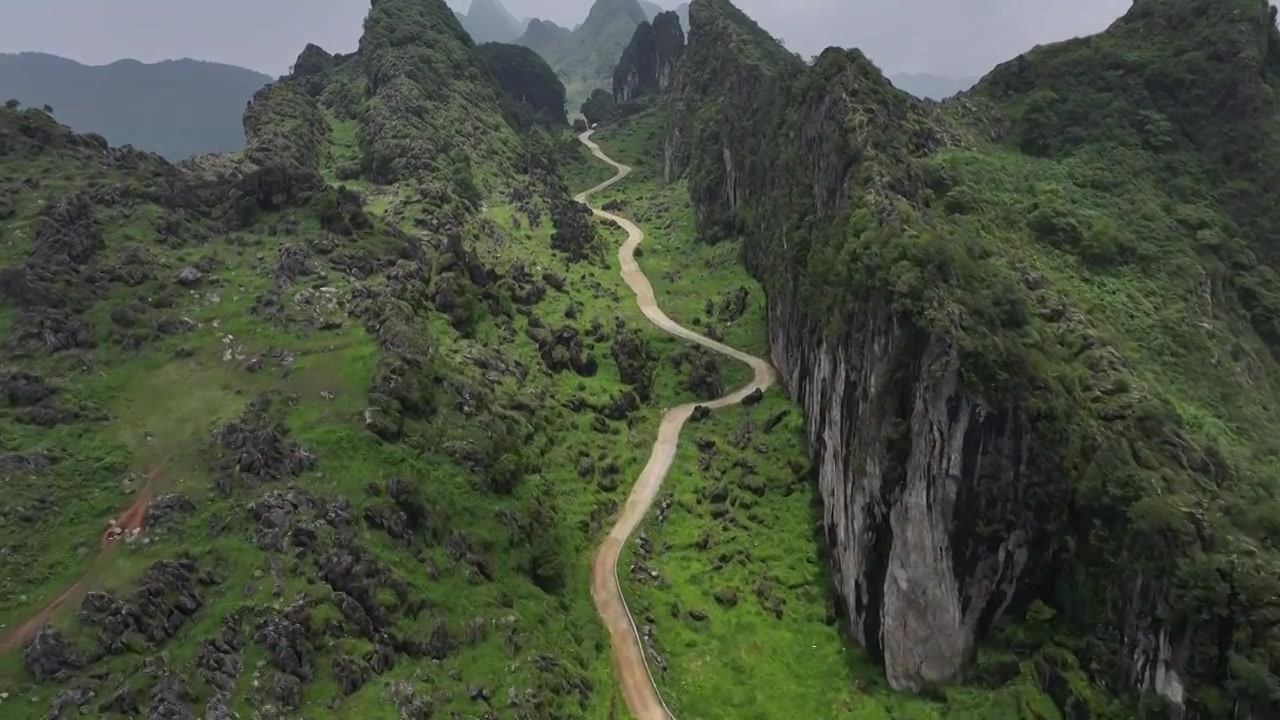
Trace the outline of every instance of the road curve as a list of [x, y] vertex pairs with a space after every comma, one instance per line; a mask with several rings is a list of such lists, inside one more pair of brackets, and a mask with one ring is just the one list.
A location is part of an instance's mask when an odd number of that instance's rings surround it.
[[[755, 371], [752, 382], [734, 393], [710, 402], [686, 404], [667, 411], [663, 417], [651, 454], [615, 524], [598, 549], [592, 565], [592, 595], [597, 611], [609, 633], [619, 682], [631, 714], [638, 720], [675, 720], [659, 692], [649, 669], [638, 629], [623, 596], [617, 573], [620, 552], [651, 506], [674, 459], [681, 429], [698, 404], [714, 409], [738, 404], [757, 388], [766, 389], [774, 383], [776, 375], [769, 363], [684, 328], [668, 318], [658, 306], [650, 283], [635, 261], [634, 252], [645, 237], [643, 231], [631, 221], [593, 207], [594, 215], [619, 223], [629, 236], [618, 252], [622, 277], [636, 295], [638, 305], [650, 322], [667, 333], [747, 364]], [[577, 201], [585, 204], [590, 196], [628, 177], [632, 169], [609, 158], [591, 138], [592, 130], [578, 136], [595, 157], [616, 169], [617, 173], [610, 179], [576, 196]]]

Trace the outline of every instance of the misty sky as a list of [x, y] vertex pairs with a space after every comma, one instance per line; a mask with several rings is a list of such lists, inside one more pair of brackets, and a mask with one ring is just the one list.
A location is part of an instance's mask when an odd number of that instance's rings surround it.
[[[144, 61], [188, 57], [247, 66], [275, 76], [285, 72], [305, 43], [313, 42], [332, 52], [354, 50], [369, 0], [2, 0], [0, 15], [0, 52], [45, 51], [97, 65], [129, 56]], [[808, 55], [832, 45], [860, 47], [887, 72], [930, 72], [955, 76], [983, 74], [995, 64], [1039, 43], [1100, 31], [1129, 7], [1130, 0], [757, 0], [738, 0], [737, 4], [793, 50]], [[570, 27], [583, 19], [592, 0], [506, 0], [507, 7], [519, 18], [537, 15]], [[453, 7], [465, 10], [470, 0], [448, 0]], [[672, 8], [681, 0], [659, 0]]]

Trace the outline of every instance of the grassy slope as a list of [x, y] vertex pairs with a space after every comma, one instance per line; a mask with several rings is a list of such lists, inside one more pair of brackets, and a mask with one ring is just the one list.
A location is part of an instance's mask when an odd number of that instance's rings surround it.
[[[650, 544], [650, 556], [630, 545], [623, 562], [657, 571], [660, 580], [622, 569], [633, 609], [654, 627], [657, 646], [669, 666], [659, 681], [666, 699], [678, 716], [714, 719], [813, 717], [858, 719], [905, 718], [968, 720], [1057, 720], [1060, 712], [1036, 684], [1036, 666], [1002, 650], [985, 651], [978, 660], [978, 676], [998, 676], [1001, 682], [938, 689], [936, 695], [945, 702], [895, 693], [886, 686], [882, 670], [842, 637], [826, 589], [829, 585], [820, 528], [821, 511], [805, 450], [802, 415], [794, 404], [774, 391], [759, 406], [725, 409], [702, 424], [690, 425], [657, 507], [670, 506], [662, 521], [653, 513], [643, 529]], [[649, 235], [640, 261], [672, 319], [692, 324], [703, 315], [704, 299], [745, 285], [751, 292], [748, 313], [727, 330], [727, 342], [757, 354], [768, 351], [762, 291], [737, 260], [739, 245], [731, 240], [708, 246], [695, 238], [688, 194], [682, 183], [664, 188], [660, 182], [662, 114], [651, 110], [596, 133], [596, 139], [612, 158], [635, 167], [633, 176], [600, 199], [623, 202], [623, 212], [641, 223]], [[732, 608], [716, 600], [716, 595], [737, 596]], [[690, 612], [705, 614], [706, 620], [694, 620]]]

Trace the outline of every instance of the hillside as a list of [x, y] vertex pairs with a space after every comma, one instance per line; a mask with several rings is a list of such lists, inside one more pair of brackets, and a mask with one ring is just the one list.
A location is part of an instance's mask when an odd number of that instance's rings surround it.
[[1277, 495], [1277, 280], [1273, 239], [1279, 230], [1280, 44], [1274, 9], [1262, 0], [1143, 0], [1101, 35], [1038, 48], [997, 68], [966, 95], [934, 107], [895, 89], [860, 51], [829, 49], [811, 66], [788, 53], [727, 0], [693, 0], [689, 41], [670, 108], [668, 180], [686, 182], [705, 241], [742, 241], [747, 265], [768, 293], [772, 354], [791, 394], [804, 405], [839, 601], [850, 635], [881, 663], [895, 688], [927, 691], [958, 679], [997, 683], [1010, 673], [972, 659], [979, 646], [1011, 653], [1066, 717], [1126, 717], [1096, 690], [1104, 686], [1143, 717], [1268, 718], [1280, 715], [1280, 631], [1273, 620], [1280, 552]]
[[505, 43], [511, 42], [521, 35], [524, 27], [506, 8], [500, 0], [473, 0], [466, 14], [456, 13], [463, 27], [476, 43], [498, 42]]
[[604, 635], [591, 608], [589, 553], [648, 456], [662, 408], [693, 400], [708, 387], [742, 380], [649, 327], [605, 253], [617, 229], [597, 222], [568, 196], [581, 157], [556, 112], [565, 102], [551, 69], [519, 47], [475, 46], [440, 0], [379, 0], [368, 14], [358, 52], [335, 56], [312, 44], [301, 52], [291, 75], [259, 91], [244, 114], [247, 149], [176, 164], [72, 132], [38, 109], [0, 110], [0, 475], [7, 497], [0, 514], [0, 696], [4, 718], [90, 717], [465, 717], [492, 712], [525, 718], [606, 717], [617, 704]]
[[566, 86], [571, 114], [575, 114], [593, 89], [609, 89], [612, 85], [613, 70], [620, 55], [631, 39], [637, 27], [649, 19], [637, 0], [595, 0], [584, 22], [568, 34], [556, 33], [558, 39], [549, 43], [540, 40], [550, 34], [540, 27], [536, 38], [529, 32], [518, 42], [534, 49], [556, 70]]
[[255, 92], [272, 80], [268, 76], [242, 68], [192, 60], [176, 60], [147, 64], [125, 59], [105, 66], [87, 66], [67, 59], [40, 53], [0, 54], [0, 100], [15, 99], [29, 107], [51, 106], [58, 120], [80, 133], [95, 132], [105, 137], [112, 145], [130, 145], [157, 153], [174, 161], [200, 153], [240, 151], [246, 138], [240, 123], [244, 108]]

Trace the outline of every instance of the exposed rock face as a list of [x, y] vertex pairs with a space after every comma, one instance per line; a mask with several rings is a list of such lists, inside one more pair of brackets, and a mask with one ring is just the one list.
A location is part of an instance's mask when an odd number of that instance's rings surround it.
[[[887, 309], [868, 308], [855, 325], [859, 330], [837, 341], [812, 342], [816, 323], [788, 299], [777, 295], [770, 298], [772, 358], [788, 391], [806, 410], [808, 440], [818, 468], [826, 534], [833, 551], [836, 582], [858, 641], [883, 659], [889, 681], [896, 687], [914, 688], [954, 678], [972, 653], [976, 639], [1003, 613], [1031, 569], [1044, 562], [1039, 526], [1030, 522], [1051, 509], [1029, 507], [1028, 436], [1015, 411], [993, 406], [961, 390], [959, 356], [946, 340], [916, 332]], [[977, 521], [1004, 521], [979, 533]]]
[[293, 68], [293, 74], [299, 76], [308, 76], [323, 72], [329, 68], [333, 61], [333, 56], [322, 48], [312, 43], [308, 43], [295, 61]]
[[613, 92], [616, 101], [620, 103], [633, 101], [643, 97], [664, 93], [672, 87], [675, 79], [675, 71], [685, 46], [685, 36], [678, 17], [675, 12], [664, 12], [657, 15], [651, 23], [645, 21], [637, 27], [630, 43], [624, 51], [614, 71]]

